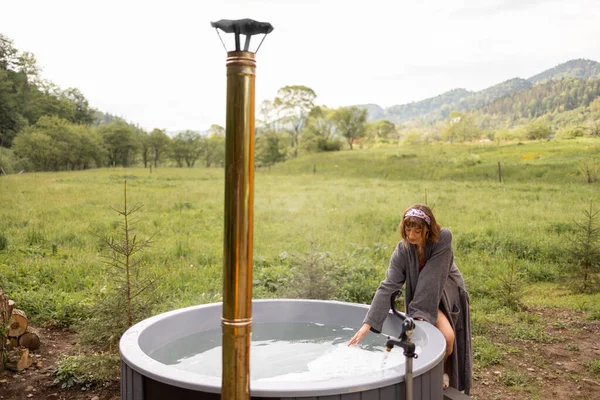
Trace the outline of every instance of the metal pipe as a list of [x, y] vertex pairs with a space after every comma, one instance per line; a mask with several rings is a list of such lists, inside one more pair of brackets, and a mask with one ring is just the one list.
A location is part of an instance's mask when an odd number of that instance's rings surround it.
[[405, 369], [406, 400], [413, 400], [413, 358], [411, 357], [406, 357], [405, 362], [406, 362]]
[[401, 332], [398, 338], [396, 338], [389, 336], [385, 346], [385, 350], [390, 351], [396, 345], [401, 346], [404, 350], [404, 354], [406, 359], [405, 370], [405, 395], [406, 400], [413, 400], [413, 358], [417, 358], [418, 356], [415, 352], [415, 345], [411, 342], [411, 338], [415, 325], [414, 320], [411, 318], [398, 312], [395, 308], [395, 299], [400, 293], [400, 291], [396, 291], [391, 295], [390, 302], [390, 306], [393, 314], [400, 318], [402, 325]]
[[256, 66], [254, 53], [241, 51], [232, 51], [227, 53], [227, 87], [225, 181], [223, 296], [222, 335], [222, 389], [221, 398], [227, 400], [245, 400], [250, 398], [249, 380], [250, 374], [250, 353], [252, 314], [252, 258], [253, 236], [254, 153], [255, 78]]

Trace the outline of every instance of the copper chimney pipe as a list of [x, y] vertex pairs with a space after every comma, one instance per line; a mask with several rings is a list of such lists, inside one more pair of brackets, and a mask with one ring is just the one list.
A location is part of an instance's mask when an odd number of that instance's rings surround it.
[[[210, 25], [227, 33], [235, 33], [235, 51], [228, 51], [226, 64], [227, 78], [225, 175], [224, 220], [223, 308], [222, 321], [222, 385], [221, 398], [225, 400], [246, 400], [250, 398], [250, 353], [252, 314], [252, 259], [253, 237], [255, 106], [255, 75], [256, 71], [255, 52], [248, 51], [251, 36], [258, 33], [269, 34], [273, 29], [270, 24], [249, 20], [222, 20]], [[240, 34], [246, 35], [244, 50], [240, 49]]]

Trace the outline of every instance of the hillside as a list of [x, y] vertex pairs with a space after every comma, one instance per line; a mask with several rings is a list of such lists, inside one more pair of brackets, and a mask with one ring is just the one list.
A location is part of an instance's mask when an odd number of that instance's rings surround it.
[[405, 146], [342, 152], [309, 154], [286, 162], [274, 165], [270, 170], [270, 174], [285, 176], [300, 174], [332, 176], [338, 178], [379, 179], [405, 181], [420, 180], [429, 181], [498, 182], [498, 162], [502, 163], [502, 172], [506, 182], [557, 184], [571, 184], [584, 180], [579, 166], [586, 160], [600, 159], [600, 140], [592, 138], [566, 141], [541, 141], [509, 144], [501, 146], [493, 143], [476, 143], [469, 145], [430, 144], [426, 146]]
[[465, 99], [470, 97], [475, 93], [462, 89], [454, 89], [438, 96], [421, 101], [404, 105], [389, 107], [385, 112], [386, 118], [395, 123], [423, 117], [427, 119], [427, 115], [436, 120], [441, 115], [446, 115], [452, 110], [450, 105], [459, 103]]
[[530, 83], [540, 83], [545, 81], [567, 77], [588, 78], [600, 77], [600, 63], [590, 60], [578, 59], [576, 60], [571, 60], [527, 79]]
[[[420, 119], [425, 121], [432, 122], [441, 120], [448, 116], [452, 111], [459, 111], [464, 112], [483, 109], [500, 99], [508, 101], [517, 94], [522, 92], [533, 91], [531, 95], [525, 94], [524, 97], [538, 96], [547, 89], [540, 90], [535, 87], [551, 81], [562, 80], [566, 78], [575, 78], [585, 81], [589, 79], [600, 78], [600, 63], [590, 60], [577, 59], [569, 61], [535, 75], [527, 79], [514, 78], [477, 92], [472, 92], [462, 88], [449, 91], [434, 97], [407, 104], [392, 106], [386, 109], [373, 104], [359, 106], [367, 109], [370, 121], [386, 119], [396, 123]], [[566, 89], [569, 93], [572, 88], [582, 86], [575, 80], [568, 80], [570, 86]], [[586, 103], [581, 98], [570, 100], [574, 104]], [[594, 88], [586, 91], [592, 94]], [[540, 115], [535, 112], [526, 115]], [[536, 98], [540, 103], [545, 100]], [[575, 92], [582, 92], [578, 87]], [[565, 109], [572, 109], [572, 106]]]
[[600, 95], [600, 79], [589, 78], [585, 80], [571, 77], [555, 80], [551, 80], [535, 85], [528, 90], [509, 94], [483, 107], [481, 112], [490, 115], [496, 115], [515, 116], [519, 118], [534, 118], [548, 113], [569, 111], [581, 107], [586, 107]]

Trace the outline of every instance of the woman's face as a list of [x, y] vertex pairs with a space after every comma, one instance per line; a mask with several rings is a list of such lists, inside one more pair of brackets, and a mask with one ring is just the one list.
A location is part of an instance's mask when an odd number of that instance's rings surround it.
[[425, 243], [425, 239], [428, 228], [419, 226], [405, 227], [405, 233], [408, 241], [412, 244], [417, 245], [422, 247]]

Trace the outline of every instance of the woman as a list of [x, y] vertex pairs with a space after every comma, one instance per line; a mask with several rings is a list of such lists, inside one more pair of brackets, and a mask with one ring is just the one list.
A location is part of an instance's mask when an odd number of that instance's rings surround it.
[[379, 334], [390, 309], [390, 296], [406, 283], [406, 303], [407, 315], [416, 320], [426, 321], [436, 326], [445, 337], [446, 346], [443, 387], [453, 386], [469, 395], [471, 386], [472, 368], [471, 335], [469, 307], [469, 297], [461, 274], [454, 262], [452, 246], [452, 234], [448, 229], [440, 227], [429, 207], [416, 204], [405, 210], [399, 228], [402, 238], [391, 257], [386, 276], [377, 290], [362, 326], [350, 341], [349, 345], [359, 343], [370, 330]]

